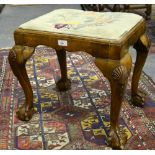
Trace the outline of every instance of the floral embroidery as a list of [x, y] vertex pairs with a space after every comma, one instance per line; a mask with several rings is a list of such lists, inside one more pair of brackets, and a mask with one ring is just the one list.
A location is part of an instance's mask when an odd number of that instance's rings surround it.
[[[62, 33], [76, 35], [95, 38], [113, 40], [117, 40], [121, 39], [124, 34], [125, 33], [130, 31], [139, 21], [143, 20], [141, 16], [130, 13], [110, 12], [103, 12], [103, 13], [87, 11], [78, 10], [70, 9], [59, 9], [61, 10], [56, 10], [33, 20], [20, 26], [21, 28], [36, 30]], [[40, 23], [45, 23], [43, 24], [38, 24]]]
[[68, 28], [69, 30], [69, 24], [55, 24], [55, 28], [59, 29], [64, 28]]

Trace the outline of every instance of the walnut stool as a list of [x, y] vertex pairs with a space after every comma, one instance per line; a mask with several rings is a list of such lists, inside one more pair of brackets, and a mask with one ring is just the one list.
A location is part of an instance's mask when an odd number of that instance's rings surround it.
[[61, 72], [61, 78], [57, 83], [58, 90], [66, 90], [70, 88], [71, 83], [67, 76], [66, 51], [70, 51], [70, 52], [82, 50], [90, 54], [96, 58], [95, 64], [108, 79], [111, 87], [111, 108], [110, 119], [111, 127], [110, 125], [109, 143], [113, 148], [122, 149], [127, 140], [126, 134], [119, 129], [119, 117], [123, 96], [131, 69], [132, 61], [129, 51], [129, 47], [133, 45], [137, 52], [137, 56], [132, 79], [132, 102], [134, 105], [141, 106], [144, 104], [144, 93], [138, 90], [138, 84], [143, 67], [148, 54], [150, 45], [149, 40], [145, 33], [146, 26], [145, 25], [145, 20], [140, 16], [132, 13], [108, 12], [103, 13], [70, 9], [59, 9], [25, 23], [19, 26], [14, 33], [15, 45], [10, 51], [8, 59], [13, 72], [19, 81], [24, 91], [26, 100], [22, 107], [19, 108], [17, 115], [20, 120], [27, 121], [31, 119], [34, 112], [33, 103], [33, 93], [25, 66], [26, 62], [34, 52], [35, 47], [39, 45], [45, 45], [54, 48], [57, 54]]

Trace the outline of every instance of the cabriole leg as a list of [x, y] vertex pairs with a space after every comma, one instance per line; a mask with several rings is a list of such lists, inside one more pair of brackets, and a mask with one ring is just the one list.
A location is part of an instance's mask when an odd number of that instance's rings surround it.
[[128, 54], [125, 55], [120, 61], [110, 60], [105, 61], [105, 60], [97, 58], [95, 62], [98, 67], [102, 72], [108, 79], [110, 83], [111, 89], [111, 100], [110, 119], [110, 132], [108, 140], [110, 146], [115, 149], [123, 149], [127, 141], [127, 135], [120, 129], [119, 124], [119, 117], [122, 103], [123, 99], [124, 93], [125, 92], [128, 79], [131, 69], [132, 63], [131, 56]]
[[138, 85], [142, 71], [144, 65], [149, 51], [150, 43], [148, 37], [145, 35], [144, 35], [140, 37], [139, 40], [135, 43], [134, 48], [136, 49], [137, 53], [137, 54], [134, 70], [132, 80], [132, 103], [137, 106], [142, 107], [144, 105], [146, 97], [146, 94], [138, 89]]
[[66, 57], [66, 53], [65, 49], [60, 49], [62, 50], [56, 50], [57, 55], [60, 67], [61, 75], [61, 79], [56, 83], [57, 87], [60, 91], [65, 91], [69, 89], [70, 89], [71, 85], [71, 83], [67, 76], [67, 66]]
[[34, 112], [33, 103], [33, 93], [32, 89], [27, 73], [25, 66], [27, 60], [30, 58], [34, 51], [34, 48], [32, 47], [27, 47], [16, 45], [10, 50], [9, 54], [8, 59], [12, 70], [14, 74], [17, 78], [24, 91], [25, 97], [25, 103], [19, 108], [17, 112], [17, 116], [20, 120], [25, 121], [27, 121], [31, 119]]
[[129, 75], [129, 71], [127, 70], [126, 66], [121, 65], [117, 67], [116, 67], [112, 73], [112, 75], [113, 79], [109, 80], [110, 81], [111, 91], [111, 112], [110, 114], [111, 118], [110, 123], [111, 123], [109, 139], [109, 143], [113, 148], [118, 149], [123, 149], [125, 144], [126, 144], [127, 140], [127, 138], [126, 134], [122, 131], [120, 131], [119, 124], [119, 118], [121, 107], [123, 100], [124, 93], [126, 89], [127, 80]]

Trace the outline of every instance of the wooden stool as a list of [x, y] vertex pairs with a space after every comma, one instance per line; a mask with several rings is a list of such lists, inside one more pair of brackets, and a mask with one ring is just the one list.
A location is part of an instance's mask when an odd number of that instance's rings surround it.
[[137, 57], [132, 79], [132, 102], [134, 105], [141, 106], [144, 104], [144, 93], [138, 90], [138, 84], [143, 67], [149, 50], [150, 44], [148, 38], [145, 33], [145, 21], [141, 16], [130, 13], [124, 13], [116, 12], [118, 13], [109, 12], [101, 13], [70, 9], [59, 9], [37, 18], [19, 26], [14, 33], [15, 45], [10, 51], [8, 59], [12, 69], [15, 75], [18, 79], [24, 91], [26, 100], [22, 107], [19, 108], [17, 115], [20, 120], [27, 121], [31, 119], [34, 112], [33, 103], [33, 93], [25, 66], [26, 62], [34, 52], [35, 47], [39, 45], [45, 45], [56, 49], [61, 72], [61, 78], [57, 83], [58, 90], [66, 90], [70, 88], [71, 83], [67, 76], [66, 51], [70, 51], [70, 52], [82, 50], [90, 54], [96, 58], [95, 63], [100, 70], [109, 80], [111, 88], [111, 111], [110, 115], [111, 119], [110, 122], [111, 124], [109, 138], [109, 142], [112, 147], [118, 149], [123, 148], [127, 140], [127, 137], [125, 133], [119, 129], [119, 117], [123, 96], [131, 69], [132, 61], [130, 54], [128, 52], [130, 46], [133, 45], [137, 52]]

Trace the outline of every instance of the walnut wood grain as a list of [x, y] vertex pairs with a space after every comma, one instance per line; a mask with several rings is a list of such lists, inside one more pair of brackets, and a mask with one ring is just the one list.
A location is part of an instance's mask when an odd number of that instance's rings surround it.
[[24, 104], [18, 109], [17, 114], [17, 115], [20, 120], [27, 121], [31, 119], [34, 112], [33, 105], [33, 94], [32, 89], [27, 73], [25, 66], [27, 60], [30, 58], [34, 51], [34, 48], [30, 47], [28, 47], [16, 45], [11, 49], [8, 57], [11, 68], [15, 76], [16, 76], [20, 83], [24, 91], [25, 97], [26, 99]]
[[147, 57], [149, 50], [150, 46], [150, 42], [146, 34], [142, 35], [134, 45], [135, 50], [136, 48], [137, 54], [136, 61], [133, 74], [132, 81], [132, 103], [137, 106], [142, 107], [144, 106], [146, 98], [146, 94], [142, 91], [138, 89], [138, 86], [142, 70], [144, 65], [147, 58]]

